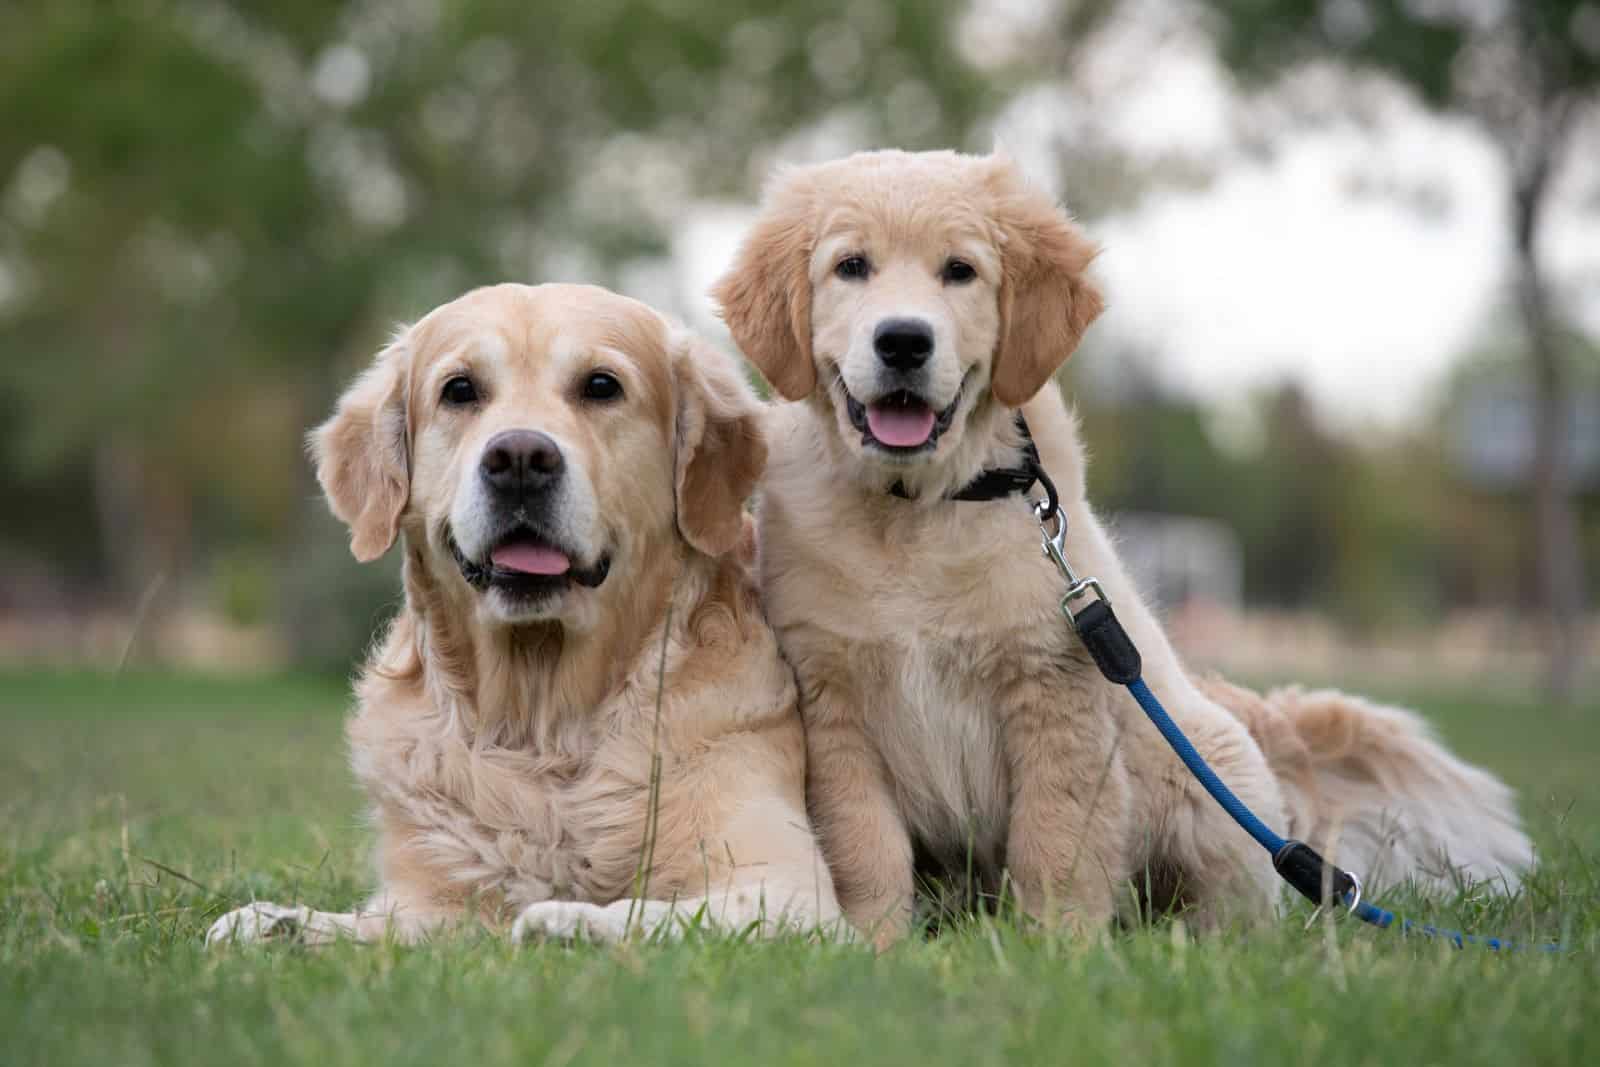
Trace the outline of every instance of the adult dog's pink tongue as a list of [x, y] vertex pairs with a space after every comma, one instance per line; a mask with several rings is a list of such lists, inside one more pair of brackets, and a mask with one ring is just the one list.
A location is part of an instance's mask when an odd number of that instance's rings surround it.
[[935, 413], [925, 405], [906, 406], [876, 404], [868, 406], [866, 414], [869, 430], [878, 441], [892, 447], [914, 447], [924, 444], [932, 433], [935, 422]]
[[491, 560], [494, 565], [505, 570], [536, 575], [559, 575], [567, 572], [571, 565], [569, 558], [555, 549], [530, 543], [511, 543], [495, 548], [491, 554]]

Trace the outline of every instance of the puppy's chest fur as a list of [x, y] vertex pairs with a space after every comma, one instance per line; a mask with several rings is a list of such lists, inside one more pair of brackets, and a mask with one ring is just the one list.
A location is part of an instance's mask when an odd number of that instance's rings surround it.
[[889, 526], [849, 525], [779, 504], [769, 513], [766, 576], [770, 611], [807, 690], [831, 679], [842, 683], [864, 731], [885, 764], [902, 815], [924, 857], [946, 870], [996, 872], [1003, 863], [1012, 789], [1004, 733], [1006, 698], [1020, 678], [1052, 669], [1070, 636], [1056, 613], [1051, 572], [1039, 553], [1037, 528], [1022, 501], [954, 502], [930, 512], [899, 501]]
[[937, 638], [905, 645], [879, 647], [882, 687], [867, 686], [862, 693], [864, 727], [887, 766], [901, 812], [914, 838], [937, 866], [957, 871], [970, 864], [983, 870], [1001, 866], [1009, 811], [1009, 780], [999, 710], [973, 687], [964, 667], [968, 651]]

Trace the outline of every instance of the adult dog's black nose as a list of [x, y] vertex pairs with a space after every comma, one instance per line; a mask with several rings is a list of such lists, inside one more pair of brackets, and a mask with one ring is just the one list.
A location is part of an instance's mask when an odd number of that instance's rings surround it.
[[905, 318], [892, 318], [880, 321], [874, 332], [874, 347], [882, 362], [892, 369], [903, 371], [915, 370], [925, 364], [933, 350], [933, 331], [929, 324], [919, 319]]
[[480, 473], [485, 483], [497, 493], [511, 495], [546, 490], [558, 482], [564, 469], [564, 457], [557, 443], [545, 433], [529, 430], [508, 430], [496, 434], [486, 444], [480, 462]]

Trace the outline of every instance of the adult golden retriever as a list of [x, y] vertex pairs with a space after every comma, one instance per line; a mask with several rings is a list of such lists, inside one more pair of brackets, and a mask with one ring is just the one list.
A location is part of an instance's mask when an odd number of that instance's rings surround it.
[[291, 926], [310, 939], [408, 937], [468, 915], [527, 934], [623, 936], [631, 927], [678, 929], [674, 915], [724, 929], [822, 928], [840, 915], [828, 871], [810, 831], [804, 805], [804, 745], [794, 684], [756, 600], [744, 506], [767, 455], [754, 398], [734, 365], [643, 305], [595, 287], [502, 285], [473, 291], [406, 328], [341, 398], [336, 414], [311, 437], [320, 480], [334, 513], [350, 526], [353, 555], [368, 562], [403, 540], [405, 605], [363, 670], [348, 731], [352, 765], [373, 806], [381, 890], [359, 913], [335, 914], [257, 903], [218, 919], [209, 939], [258, 938]]
[[1096, 250], [1063, 212], [1004, 159], [882, 151], [780, 173], [734, 265], [714, 290], [735, 340], [788, 402], [773, 411], [772, 458], [759, 508], [761, 585], [768, 612], [800, 680], [808, 746], [808, 801], [847, 916], [884, 943], [901, 933], [912, 914], [919, 861], [999, 892], [1008, 873], [1021, 906], [1044, 921], [1097, 931], [1121, 908], [1132, 880], [1160, 907], [1180, 902], [1201, 925], [1214, 926], [1231, 900], [1249, 915], [1271, 915], [1281, 893], [1268, 857], [1200, 789], [1127, 695], [1102, 678], [1057, 609], [1064, 583], [1040, 551], [1040, 530], [1022, 494], [982, 502], [950, 498], [985, 472], [1018, 468], [1024, 449], [1019, 409], [1063, 500], [1069, 561], [1100, 580], [1144, 656], [1146, 678], [1191, 739], [1238, 795], [1278, 830], [1327, 846], [1335, 859], [1373, 880], [1514, 877], [1532, 858], [1505, 786], [1443, 750], [1414, 716], [1330, 692], [1282, 691], [1266, 696], [1190, 677], [1130, 580], [1084, 496], [1085, 460], [1074, 423], [1051, 379], [1103, 306], [1087, 270]]

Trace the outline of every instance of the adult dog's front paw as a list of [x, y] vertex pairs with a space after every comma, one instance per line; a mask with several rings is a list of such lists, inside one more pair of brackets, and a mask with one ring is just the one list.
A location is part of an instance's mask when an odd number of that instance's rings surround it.
[[256, 942], [297, 935], [309, 921], [311, 911], [305, 907], [286, 907], [266, 902], [257, 902], [226, 913], [213, 923], [206, 934], [206, 945], [211, 946], [223, 943], [240, 942]]
[[569, 901], [546, 901], [531, 904], [516, 918], [511, 931], [512, 940], [519, 943], [535, 939], [576, 940], [583, 938], [609, 942], [620, 941], [628, 931], [627, 914], [593, 904]]

